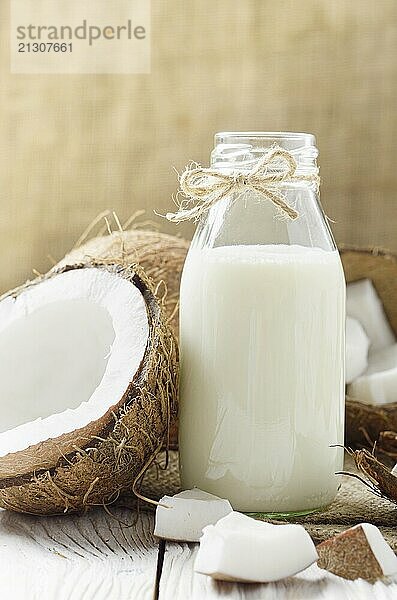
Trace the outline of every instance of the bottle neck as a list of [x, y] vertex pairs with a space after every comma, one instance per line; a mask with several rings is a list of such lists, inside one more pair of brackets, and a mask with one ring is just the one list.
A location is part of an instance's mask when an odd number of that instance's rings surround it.
[[[222, 170], [249, 172], [255, 165], [272, 147], [277, 146], [289, 152], [295, 160], [297, 165], [296, 174], [318, 174], [317, 160], [318, 150], [315, 145], [315, 139], [313, 135], [304, 133], [270, 132], [224, 132], [215, 134], [215, 146], [211, 156], [211, 167]], [[278, 167], [277, 163], [272, 163], [272, 171], [277, 172]], [[281, 170], [284, 165], [280, 162], [279, 169]]]

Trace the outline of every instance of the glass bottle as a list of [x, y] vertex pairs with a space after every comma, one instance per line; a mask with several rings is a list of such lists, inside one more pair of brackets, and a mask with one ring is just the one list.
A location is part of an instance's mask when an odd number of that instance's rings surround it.
[[[338, 480], [335, 474], [343, 465], [343, 440], [344, 418], [344, 361], [345, 283], [339, 255], [318, 198], [317, 186], [309, 181], [283, 182], [280, 188], [286, 202], [298, 212], [298, 219], [282, 218], [273, 203], [249, 187], [231, 192], [213, 205], [199, 223], [184, 266], [180, 298], [180, 337], [181, 373], [179, 442], [182, 484], [184, 488], [196, 487], [228, 499], [235, 510], [280, 515], [306, 514], [329, 504], [337, 494]], [[290, 152], [296, 162], [296, 175], [318, 174], [314, 135], [299, 133], [227, 132], [216, 134], [210, 166], [223, 173], [248, 173], [274, 144]], [[281, 164], [272, 164], [272, 172], [277, 174]]]

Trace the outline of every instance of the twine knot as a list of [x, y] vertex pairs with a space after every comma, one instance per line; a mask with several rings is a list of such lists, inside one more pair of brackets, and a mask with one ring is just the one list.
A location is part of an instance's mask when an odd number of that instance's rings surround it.
[[249, 179], [246, 174], [245, 174], [238, 172], [233, 174], [233, 178], [234, 180], [236, 185], [238, 185], [245, 186], [249, 184]]
[[315, 184], [318, 190], [320, 179], [317, 174], [301, 175], [296, 174], [297, 164], [291, 153], [275, 144], [263, 155], [249, 172], [235, 171], [231, 173], [226, 173], [216, 169], [204, 168], [199, 165], [192, 164], [186, 167], [179, 179], [180, 188], [179, 193], [183, 195], [183, 200], [179, 202], [177, 213], [167, 213], [166, 217], [169, 221], [178, 222], [200, 218], [204, 214], [214, 205], [234, 191], [243, 188], [249, 188], [257, 192], [264, 198], [272, 202], [284, 214], [294, 221], [300, 215], [286, 200], [284, 195], [280, 188], [282, 184], [306, 181]]

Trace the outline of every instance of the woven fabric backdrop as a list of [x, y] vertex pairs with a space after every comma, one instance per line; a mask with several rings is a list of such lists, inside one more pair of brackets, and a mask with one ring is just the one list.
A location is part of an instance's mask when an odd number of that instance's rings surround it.
[[[166, 211], [177, 185], [173, 166], [180, 170], [190, 158], [207, 164], [214, 131], [225, 130], [290, 130], [315, 132], [319, 142], [322, 179], [322, 202], [334, 225], [337, 241], [365, 245], [382, 245], [397, 251], [396, 157], [397, 124], [396, 115], [397, 77], [397, 0], [239, 0], [152, 0], [152, 72], [148, 75], [10, 75], [8, 46], [9, 26], [8, 1], [0, 0], [0, 287], [4, 290], [31, 275], [33, 267], [44, 272], [50, 264], [47, 254], [60, 259], [86, 226], [104, 208], [114, 208], [123, 220], [139, 209]], [[192, 227], [162, 224], [163, 229], [191, 236]]]

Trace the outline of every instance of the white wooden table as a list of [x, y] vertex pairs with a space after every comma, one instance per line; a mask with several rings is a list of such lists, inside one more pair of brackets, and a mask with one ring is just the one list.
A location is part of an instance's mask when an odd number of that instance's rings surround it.
[[100, 508], [83, 516], [35, 517], [0, 511], [0, 600], [144, 600], [263, 600], [395, 600], [397, 596], [397, 583], [386, 585], [380, 582], [372, 585], [360, 580], [355, 582], [344, 581], [313, 566], [297, 576], [275, 584], [260, 585], [220, 583], [195, 573], [193, 567], [198, 546], [194, 544], [158, 543], [153, 534], [153, 513], [141, 512], [135, 526], [126, 526], [136, 518], [134, 511], [126, 508], [113, 508], [114, 519]]

